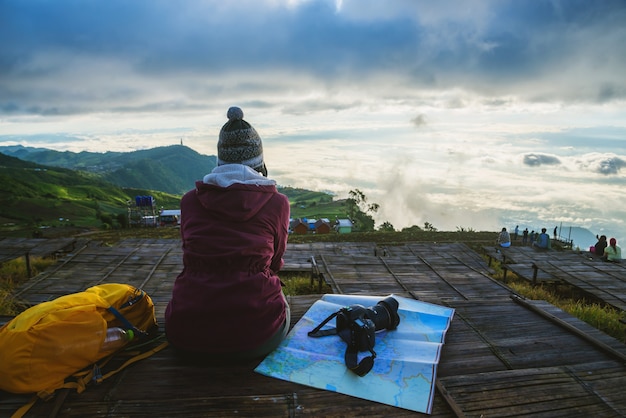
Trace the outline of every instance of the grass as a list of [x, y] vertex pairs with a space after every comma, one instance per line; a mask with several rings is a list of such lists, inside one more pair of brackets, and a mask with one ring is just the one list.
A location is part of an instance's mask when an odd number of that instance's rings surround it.
[[295, 204], [291, 205], [291, 217], [296, 218], [318, 219], [327, 218], [332, 221], [336, 218], [346, 218], [346, 214], [347, 210], [345, 201], [334, 201], [330, 203], [319, 203], [314, 201], [301, 205]]
[[283, 273], [285, 272], [279, 274], [280, 278], [284, 285], [283, 291], [286, 295], [290, 296], [333, 293], [329, 285], [324, 283], [320, 292], [319, 288], [318, 280], [314, 280], [312, 284], [310, 275], [307, 275], [299, 273]]
[[[562, 310], [620, 341], [626, 343], [626, 312], [621, 311], [612, 307], [598, 303], [588, 301], [582, 297], [572, 297], [571, 295], [577, 293], [571, 287], [565, 286], [556, 287], [539, 285], [534, 286], [510, 272], [507, 278], [506, 285], [516, 293], [528, 299], [535, 300], [542, 300], [546, 301]], [[503, 276], [498, 272], [495, 278], [501, 281]]]
[[626, 317], [623, 312], [613, 308], [604, 306], [597, 303], [586, 304], [579, 300], [569, 300], [563, 305], [562, 309], [574, 316], [580, 319], [603, 332], [625, 343], [626, 343], [626, 327], [624, 324]]
[[[20, 308], [12, 296], [14, 289], [29, 278], [25, 257], [21, 257], [16, 259], [5, 262], [0, 265], [0, 315], [15, 315], [20, 312]], [[30, 257], [31, 276], [35, 276], [57, 262], [53, 259], [36, 257]]]

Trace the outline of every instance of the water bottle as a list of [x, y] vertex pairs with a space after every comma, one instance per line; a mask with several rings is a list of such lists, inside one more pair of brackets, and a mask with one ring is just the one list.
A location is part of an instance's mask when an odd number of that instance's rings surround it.
[[134, 338], [134, 334], [132, 330], [125, 330], [119, 327], [113, 327], [108, 329], [107, 328], [107, 333], [104, 341], [101, 347], [100, 351], [104, 351], [109, 352], [114, 351], [124, 346]]

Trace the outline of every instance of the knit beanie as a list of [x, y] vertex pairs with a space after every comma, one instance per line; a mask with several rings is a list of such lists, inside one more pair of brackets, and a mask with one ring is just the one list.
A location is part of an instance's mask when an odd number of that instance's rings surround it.
[[228, 121], [222, 127], [219, 135], [217, 165], [234, 164], [240, 164], [247, 165], [267, 177], [267, 170], [264, 163], [262, 141], [255, 129], [247, 122], [243, 118], [243, 111], [238, 107], [230, 107], [227, 112]]

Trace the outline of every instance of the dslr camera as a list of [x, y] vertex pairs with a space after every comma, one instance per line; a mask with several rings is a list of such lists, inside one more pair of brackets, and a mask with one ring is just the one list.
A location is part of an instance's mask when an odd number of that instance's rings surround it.
[[[329, 335], [338, 335], [347, 345], [345, 360], [347, 367], [358, 375], [363, 376], [371, 370], [376, 354], [374, 350], [375, 342], [375, 332], [385, 329], [390, 330], [396, 329], [400, 321], [398, 313], [398, 303], [396, 299], [390, 296], [378, 302], [375, 306], [366, 307], [356, 304], [345, 307], [327, 318], [313, 330], [307, 334], [312, 337], [319, 337]], [[336, 316], [336, 328], [324, 330], [320, 329], [329, 321]], [[359, 362], [357, 358], [359, 352], [369, 351], [371, 356], [364, 358]]]
[[397, 311], [398, 309], [398, 301], [392, 297], [387, 297], [373, 306], [367, 308], [361, 305], [356, 304], [343, 308], [337, 313], [336, 320], [336, 325], [337, 333], [349, 346], [354, 348], [358, 351], [368, 351], [374, 347], [375, 343], [375, 332], [383, 329], [392, 330], [396, 329], [400, 321]]

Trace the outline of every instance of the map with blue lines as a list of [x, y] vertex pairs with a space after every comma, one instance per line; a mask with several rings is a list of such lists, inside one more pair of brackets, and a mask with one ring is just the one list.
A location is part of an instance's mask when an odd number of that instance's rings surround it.
[[[454, 309], [401, 297], [393, 296], [399, 303], [398, 314], [401, 322], [395, 330], [383, 330], [376, 333], [374, 349], [377, 355], [372, 370], [361, 378], [346, 367], [344, 359], [346, 344], [340, 337], [335, 335], [318, 338], [309, 337], [308, 333], [330, 315], [349, 305], [358, 304], [367, 307], [372, 306], [386, 297], [329, 294], [314, 303], [293, 328], [279, 347], [262, 361], [254, 371], [264, 375], [321, 389], [340, 393], [418, 412], [431, 413], [435, 386], [436, 372], [445, 336], [454, 315]], [[335, 321], [331, 320], [325, 328], [335, 327]], [[370, 356], [370, 352], [362, 352], [359, 358]]]

